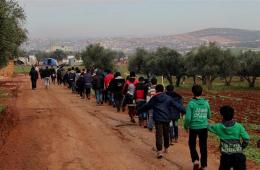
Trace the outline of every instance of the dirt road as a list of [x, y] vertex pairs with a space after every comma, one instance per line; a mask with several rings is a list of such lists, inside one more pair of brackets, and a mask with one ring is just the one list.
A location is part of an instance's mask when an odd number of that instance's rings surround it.
[[[38, 82], [38, 90], [31, 91], [29, 81], [26, 81], [21, 88], [17, 100], [14, 105], [18, 111], [19, 120], [18, 124], [10, 134], [5, 145], [0, 152], [0, 170], [72, 170], [95, 169], [159, 169], [181, 169], [188, 170], [192, 169], [187, 143], [187, 136], [182, 133], [179, 143], [171, 147], [168, 154], [161, 160], [156, 160], [156, 155], [152, 148], [155, 142], [154, 134], [145, 129], [139, 127], [130, 123], [126, 113], [116, 113], [114, 109], [106, 105], [102, 106], [96, 106], [94, 100], [89, 101], [83, 100], [64, 87], [52, 86], [47, 90], [43, 88], [42, 82]], [[208, 163], [210, 170], [216, 170], [218, 166], [218, 161], [215, 155], [210, 155]]]

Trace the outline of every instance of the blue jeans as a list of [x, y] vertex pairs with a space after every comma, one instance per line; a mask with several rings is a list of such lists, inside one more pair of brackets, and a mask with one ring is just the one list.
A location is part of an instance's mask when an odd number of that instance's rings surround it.
[[154, 125], [153, 114], [153, 110], [149, 110], [148, 113], [148, 129], [151, 130], [153, 129]]
[[96, 92], [96, 98], [97, 104], [103, 103], [103, 90], [101, 89], [97, 89]]
[[176, 139], [177, 141], [178, 137], [178, 120], [172, 120], [170, 126], [170, 132], [169, 130], [170, 136], [170, 140], [173, 141], [171, 140]]

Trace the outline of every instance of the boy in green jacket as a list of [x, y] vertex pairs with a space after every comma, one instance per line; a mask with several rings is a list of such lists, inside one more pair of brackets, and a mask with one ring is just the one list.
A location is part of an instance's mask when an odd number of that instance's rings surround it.
[[207, 168], [207, 146], [208, 128], [207, 130], [208, 124], [208, 120], [211, 116], [210, 106], [209, 105], [208, 101], [201, 97], [202, 93], [202, 87], [199, 85], [194, 85], [192, 88], [193, 95], [194, 95], [193, 99], [189, 101], [186, 111], [186, 113], [184, 123], [184, 128], [188, 131], [189, 129], [189, 147], [194, 170], [198, 170], [199, 168], [199, 156], [196, 149], [196, 141], [197, 135], [199, 138], [199, 144], [201, 156], [201, 169], [204, 170]]
[[[220, 114], [222, 115], [223, 119], [221, 123], [213, 124], [215, 125], [210, 125], [208, 128], [209, 131], [217, 135], [220, 139], [220, 148], [221, 154], [220, 165], [219, 170], [229, 170], [233, 167], [234, 170], [246, 170], [246, 158], [242, 151], [248, 145], [249, 141], [249, 136], [245, 129], [242, 125], [238, 123], [233, 120], [234, 113], [234, 109], [232, 107], [228, 106], [224, 106], [220, 108]], [[241, 137], [242, 139], [242, 144], [241, 141]]]

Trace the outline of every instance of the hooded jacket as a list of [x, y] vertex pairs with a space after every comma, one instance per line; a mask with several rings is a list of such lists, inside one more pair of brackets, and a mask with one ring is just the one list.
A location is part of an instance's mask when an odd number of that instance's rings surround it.
[[[169, 96], [176, 102], [182, 106], [183, 106], [182, 98], [178, 93], [174, 92], [167, 92], [165, 93]], [[172, 107], [171, 113], [170, 116], [171, 120], [178, 120], [180, 117], [180, 112], [176, 107]]]
[[187, 108], [186, 109], [186, 114], [184, 124], [184, 128], [187, 129], [204, 129], [208, 127], [208, 120], [211, 116], [211, 112], [210, 107], [208, 101], [203, 98], [193, 98], [188, 104]]
[[31, 77], [32, 82], [33, 81], [38, 79], [38, 72], [34, 69], [36, 68], [32, 68], [29, 74]]
[[172, 110], [170, 109], [173, 107], [175, 107], [180, 112], [185, 113], [185, 108], [178, 103], [172, 100], [172, 98], [164, 93], [157, 93], [156, 95], [151, 98], [149, 102], [144, 105], [139, 109], [138, 110], [139, 114], [141, 112], [149, 111], [147, 110], [153, 109], [153, 119], [155, 122], [159, 122], [168, 123], [171, 121], [170, 116]]
[[[227, 122], [223, 122], [208, 126], [208, 130], [211, 132], [217, 135], [220, 139], [220, 150], [222, 154], [229, 154], [238, 153], [242, 153], [242, 150], [248, 145], [249, 141], [249, 136], [244, 127], [239, 123], [237, 123], [233, 121], [225, 121]], [[242, 144], [241, 141], [241, 137], [242, 139]]]

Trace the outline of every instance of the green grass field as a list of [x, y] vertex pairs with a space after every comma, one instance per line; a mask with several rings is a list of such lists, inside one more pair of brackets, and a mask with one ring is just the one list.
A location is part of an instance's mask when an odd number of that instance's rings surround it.
[[31, 68], [31, 66], [23, 66], [15, 65], [14, 70], [14, 74], [26, 74], [30, 72]]

